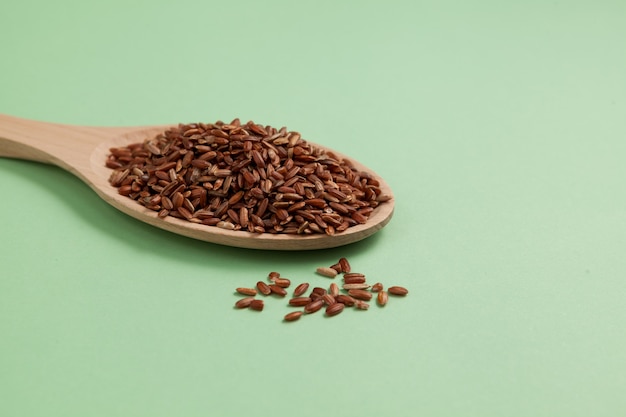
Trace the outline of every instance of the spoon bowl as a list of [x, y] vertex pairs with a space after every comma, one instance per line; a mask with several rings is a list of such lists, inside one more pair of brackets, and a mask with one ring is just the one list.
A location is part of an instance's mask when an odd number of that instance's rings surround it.
[[[342, 232], [333, 235], [317, 234], [303, 235], [260, 233], [253, 233], [239, 230], [235, 231], [190, 222], [173, 217], [159, 218], [155, 212], [144, 207], [134, 200], [121, 195], [108, 181], [112, 171], [105, 164], [110, 148], [141, 142], [168, 129], [172, 125], [137, 127], [99, 127], [66, 125], [29, 120], [0, 114], [0, 157], [18, 158], [56, 165], [80, 178], [105, 201], [119, 210], [141, 221], [165, 230], [192, 238], [218, 244], [244, 248], [275, 250], [307, 250], [337, 247], [359, 241], [379, 231], [390, 221], [394, 208], [394, 199], [390, 200], [376, 207], [366, 223], [353, 226]], [[366, 171], [376, 177], [384, 194], [392, 195], [391, 189], [383, 179], [361, 163], [349, 158], [358, 170]], [[331, 151], [341, 158], [348, 157], [329, 148], [307, 141], [313, 146]]]

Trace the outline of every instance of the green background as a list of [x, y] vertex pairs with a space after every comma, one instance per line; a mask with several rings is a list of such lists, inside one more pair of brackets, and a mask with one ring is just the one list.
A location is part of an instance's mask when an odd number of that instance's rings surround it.
[[[370, 239], [342, 248], [298, 253], [256, 251], [218, 246], [177, 236], [140, 223], [108, 206], [78, 179], [55, 167], [0, 158], [0, 416], [377, 416], [626, 416], [626, 256], [626, 167], [626, 3], [619, 1], [256, 1], [4, 1], [0, 7], [0, 113], [68, 124], [127, 126], [240, 118], [300, 131], [306, 139], [333, 147], [366, 164], [385, 178], [396, 195], [396, 212], [390, 224]], [[293, 323], [283, 323], [287, 300], [267, 299], [263, 313], [234, 310], [234, 287], [253, 285], [275, 269], [296, 283], [328, 285], [329, 280], [314, 274], [315, 267], [333, 264], [342, 255], [373, 281], [406, 286], [411, 294], [365, 312], [351, 310], [330, 319], [319, 313]]]

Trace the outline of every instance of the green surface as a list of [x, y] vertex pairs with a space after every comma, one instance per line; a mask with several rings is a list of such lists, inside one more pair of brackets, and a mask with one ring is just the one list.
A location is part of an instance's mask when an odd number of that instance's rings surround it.
[[[621, 1], [555, 2], [315, 1], [146, 2], [117, 0], [104, 2], [4, 2], [0, 7], [0, 112], [33, 119], [85, 125], [139, 125], [240, 118], [299, 130], [304, 137], [351, 155], [384, 176], [396, 195], [396, 214], [385, 230], [362, 242], [340, 249], [293, 253], [242, 250], [193, 241], [141, 224], [109, 207], [76, 178], [55, 167], [0, 158], [0, 416], [417, 416], [626, 416], [626, 302], [626, 195], [624, 191], [626, 144], [626, 4]], [[253, 284], [274, 269], [295, 281], [327, 286], [329, 280], [312, 273], [317, 266], [332, 264], [341, 256], [348, 257], [354, 268], [376, 281], [409, 287], [410, 296], [364, 312], [348, 311], [329, 319], [318, 313], [288, 325], [280, 320], [289, 310], [285, 300], [268, 299], [263, 313], [233, 310], [235, 287]]]

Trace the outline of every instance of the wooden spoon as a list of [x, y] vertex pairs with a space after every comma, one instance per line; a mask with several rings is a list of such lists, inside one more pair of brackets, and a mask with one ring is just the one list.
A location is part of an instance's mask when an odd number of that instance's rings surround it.
[[[306, 250], [336, 247], [359, 241], [375, 233], [390, 221], [394, 208], [393, 199], [377, 207], [372, 213], [367, 223], [351, 227], [343, 232], [330, 236], [323, 234], [300, 235], [261, 233], [252, 233], [245, 231], [233, 231], [211, 226], [197, 224], [169, 216], [163, 219], [157, 217], [157, 213], [144, 207], [135, 201], [119, 194], [117, 189], [107, 182], [112, 171], [104, 165], [111, 148], [142, 142], [146, 139], [164, 131], [171, 126], [126, 127], [98, 127], [66, 125], [28, 120], [0, 114], [0, 156], [30, 160], [57, 165], [75, 175], [87, 184], [105, 201], [121, 211], [137, 219], [157, 227], [182, 235], [201, 240], [224, 245], [246, 248], [280, 250]], [[392, 195], [389, 186], [370, 169], [351, 159], [357, 169], [369, 172], [379, 180], [383, 194]], [[308, 142], [313, 145], [333, 152], [339, 157], [346, 157], [341, 154], [319, 145]]]

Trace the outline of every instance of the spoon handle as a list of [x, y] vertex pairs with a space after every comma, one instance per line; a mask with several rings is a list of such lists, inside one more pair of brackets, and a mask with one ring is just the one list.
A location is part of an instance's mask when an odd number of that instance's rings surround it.
[[7, 115], [0, 114], [0, 157], [7, 157], [42, 162], [56, 165], [70, 171], [75, 171], [76, 165], [88, 161], [88, 157], [98, 144], [115, 132], [118, 128], [75, 126], [29, 120]]

